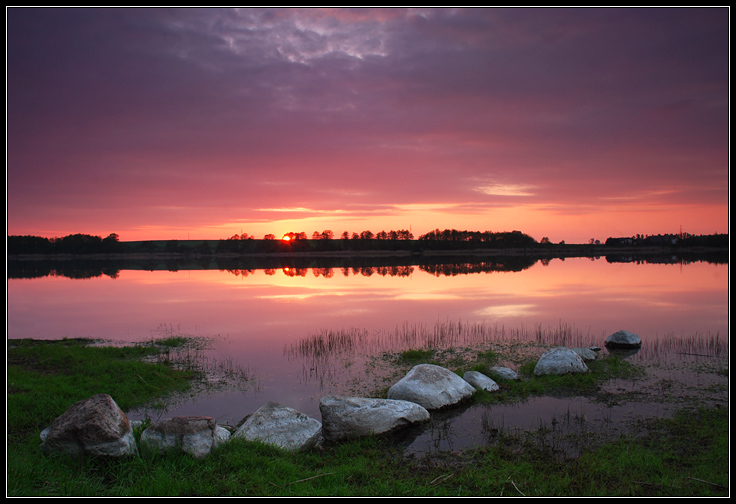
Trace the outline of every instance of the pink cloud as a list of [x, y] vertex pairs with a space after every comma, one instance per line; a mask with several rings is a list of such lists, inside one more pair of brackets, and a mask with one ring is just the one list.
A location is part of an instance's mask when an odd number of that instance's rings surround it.
[[[410, 218], [423, 220], [418, 233], [441, 226], [525, 229], [559, 229], [559, 235], [587, 236], [605, 225], [627, 230], [638, 218], [653, 227], [690, 220], [693, 232], [726, 232], [728, 208], [728, 17], [725, 9], [244, 9], [8, 9], [8, 233], [29, 234], [116, 231], [127, 240], [155, 231], [193, 229], [215, 234], [232, 225], [281, 226], [284, 212], [263, 209], [302, 208], [288, 221], [341, 229], [345, 223], [386, 229]], [[437, 209], [419, 216], [407, 205], [439, 205]]]

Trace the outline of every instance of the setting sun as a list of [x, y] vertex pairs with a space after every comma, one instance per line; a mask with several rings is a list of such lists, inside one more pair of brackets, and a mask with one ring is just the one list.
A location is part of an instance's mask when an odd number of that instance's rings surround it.
[[291, 237], [288, 235], [284, 235], [282, 238], [283, 241], [287, 242], [291, 240]]

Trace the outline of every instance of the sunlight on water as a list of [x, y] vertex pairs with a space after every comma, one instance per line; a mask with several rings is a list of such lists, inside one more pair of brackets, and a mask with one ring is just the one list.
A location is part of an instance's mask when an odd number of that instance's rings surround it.
[[8, 280], [8, 338], [57, 339], [67, 337], [89, 337], [131, 342], [151, 340], [164, 327], [169, 332], [206, 338], [211, 342], [206, 354], [211, 368], [242, 377], [234, 391], [212, 391], [156, 414], [205, 414], [233, 424], [268, 401], [278, 401], [319, 419], [318, 400], [328, 393], [373, 394], [397, 380], [395, 367], [380, 356], [416, 348], [454, 349], [462, 360], [463, 351], [495, 345], [505, 353], [505, 361], [510, 367], [549, 346], [602, 346], [606, 336], [622, 328], [639, 334], [645, 345], [630, 358], [640, 362], [677, 363], [700, 356], [728, 359], [728, 265], [697, 262], [683, 265], [618, 263], [578, 258], [530, 263], [518, 268], [470, 265], [266, 269], [122, 270], [81, 280], [57, 274]]

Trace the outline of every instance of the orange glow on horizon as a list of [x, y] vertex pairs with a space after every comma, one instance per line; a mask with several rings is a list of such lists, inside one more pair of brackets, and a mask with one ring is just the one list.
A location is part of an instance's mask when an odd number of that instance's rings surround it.
[[639, 234], [658, 234], [684, 232], [696, 235], [728, 233], [728, 205], [717, 204], [703, 205], [653, 205], [631, 204], [627, 206], [583, 206], [571, 207], [538, 203], [486, 209], [451, 208], [448, 204], [437, 210], [408, 208], [404, 207], [376, 215], [370, 213], [345, 216], [314, 214], [267, 221], [231, 220], [220, 222], [218, 214], [207, 215], [204, 222], [185, 227], [160, 225], [128, 226], [124, 223], [90, 223], [76, 227], [59, 226], [48, 229], [9, 226], [8, 235], [28, 235], [52, 238], [81, 233], [104, 237], [115, 231], [121, 242], [153, 240], [218, 240], [245, 232], [256, 239], [281, 234], [283, 243], [290, 243], [295, 236], [294, 230], [307, 233], [327, 229], [332, 230], [338, 239], [345, 230], [350, 234], [367, 230], [374, 232], [393, 229], [411, 229], [415, 239], [435, 229], [451, 229], [500, 232], [518, 230], [529, 235], [539, 242], [544, 236], [554, 243], [586, 243], [592, 238], [604, 241], [609, 237], [632, 236]]

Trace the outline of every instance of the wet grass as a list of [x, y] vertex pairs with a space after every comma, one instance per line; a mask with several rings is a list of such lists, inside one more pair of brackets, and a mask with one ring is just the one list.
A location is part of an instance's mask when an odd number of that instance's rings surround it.
[[[259, 443], [233, 439], [203, 460], [180, 454], [157, 455], [145, 452], [123, 460], [45, 456], [40, 452], [38, 433], [75, 401], [105, 390], [125, 409], [187, 387], [199, 378], [197, 372], [177, 369], [171, 362], [146, 362], [160, 347], [149, 345], [120, 348], [93, 346], [86, 340], [26, 341], [8, 344], [8, 496], [519, 496], [728, 496], [729, 473], [728, 408], [684, 409], [672, 419], [643, 420], [635, 431], [612, 442], [582, 451], [578, 457], [561, 457], [554, 446], [529, 435], [512, 435], [502, 430], [486, 447], [457, 452], [440, 452], [407, 457], [391, 437], [370, 437], [303, 453], [291, 453]], [[606, 359], [592, 365], [593, 371], [585, 376], [560, 379], [549, 377], [502, 383], [508, 401], [530, 394], [545, 394], [567, 390], [595, 390], [597, 381], [607, 376], [630, 376], [637, 371], [619, 359]], [[458, 371], [471, 367], [483, 368], [506, 359], [498, 347], [464, 348], [456, 350], [410, 352], [396, 356], [394, 362], [406, 367], [427, 359], [457, 363], [472, 355]], [[524, 377], [532, 371], [531, 359], [518, 367]]]

